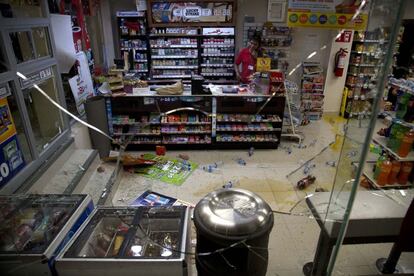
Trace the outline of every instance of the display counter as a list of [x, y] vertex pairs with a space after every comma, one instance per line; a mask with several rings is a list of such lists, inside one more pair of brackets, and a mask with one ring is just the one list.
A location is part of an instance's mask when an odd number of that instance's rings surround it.
[[201, 149], [226, 148], [277, 148], [280, 140], [285, 103], [285, 98], [284, 94], [267, 95], [248, 92], [235, 94], [215, 93], [208, 95], [192, 95], [190, 91], [184, 91], [183, 95], [171, 96], [157, 95], [153, 90], [137, 95], [114, 96], [106, 97], [106, 104], [109, 132], [116, 142], [114, 146], [128, 137], [132, 136], [127, 149], [153, 149], [154, 145], [168, 145], [168, 148]]
[[60, 276], [71, 275], [142, 275], [149, 276], [178, 275], [182, 276], [189, 275], [189, 255], [184, 253], [190, 251], [189, 222], [189, 207], [176, 207], [100, 207], [96, 209], [58, 256], [56, 262], [57, 271]]
[[54, 258], [83, 222], [93, 210], [93, 204], [91, 198], [87, 195], [23, 195], [19, 196], [0, 196], [0, 268], [3, 275], [51, 275], [54, 271]]

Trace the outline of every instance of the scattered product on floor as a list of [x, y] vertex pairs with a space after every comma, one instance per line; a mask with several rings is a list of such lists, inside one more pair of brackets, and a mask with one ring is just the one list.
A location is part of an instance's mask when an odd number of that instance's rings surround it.
[[[120, 161], [123, 165], [125, 167], [145, 166], [150, 166], [155, 164], [156, 162], [155, 160], [151, 160], [141, 157], [135, 157], [129, 154], [126, 154], [122, 156]], [[108, 157], [106, 157], [102, 159], [103, 161], [108, 162], [117, 162], [118, 157], [112, 156]]]
[[99, 173], [103, 173], [105, 170], [105, 168], [101, 166], [100, 165], [97, 169], [97, 170]]
[[249, 157], [251, 157], [254, 153], [254, 147], [251, 147], [248, 152]]
[[157, 145], [156, 148], [156, 155], [161, 155], [159, 156], [163, 155], [162, 156], [166, 154], [166, 148], [165, 146], [161, 146]]
[[189, 160], [190, 159], [189, 155], [185, 154], [180, 154], [179, 153], [178, 158], [180, 158], [184, 160]]
[[129, 205], [134, 206], [171, 206], [178, 200], [175, 198], [171, 197], [151, 191], [152, 190], [147, 190], [137, 198]]
[[222, 165], [223, 163], [222, 161], [218, 161], [210, 164], [208, 164], [202, 167], [203, 170], [210, 173], [216, 172], [218, 171], [218, 167]]
[[327, 160], [326, 165], [332, 167], [336, 167], [336, 161], [328, 161]]
[[299, 181], [298, 180], [297, 187], [300, 190], [302, 190], [306, 188], [315, 182], [316, 179], [317, 178], [311, 175], [309, 175], [307, 176]]
[[246, 164], [247, 164], [245, 160], [241, 158], [239, 158], [236, 160], [238, 164], [242, 166], [246, 166]]
[[167, 183], [177, 185], [182, 185], [188, 177], [199, 165], [191, 161], [186, 161], [186, 164], [184, 166], [182, 160], [171, 158], [164, 156], [157, 156], [153, 154], [145, 154], [141, 156], [147, 160], [151, 160], [157, 163], [153, 165], [145, 168], [136, 168], [133, 172], [138, 173], [148, 178], [161, 181]]

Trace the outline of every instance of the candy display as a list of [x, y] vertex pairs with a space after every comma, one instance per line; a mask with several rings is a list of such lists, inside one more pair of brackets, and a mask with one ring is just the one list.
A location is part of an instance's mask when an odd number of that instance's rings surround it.
[[210, 118], [204, 115], [194, 114], [188, 114], [184, 113], [180, 115], [176, 114], [172, 115], [170, 115], [162, 117], [161, 122], [162, 123], [210, 123]]
[[281, 120], [278, 116], [273, 114], [271, 115], [262, 115], [258, 114], [258, 115], [237, 114], [217, 114], [217, 121], [220, 122], [281, 122]]
[[270, 123], [258, 123], [256, 124], [221, 124], [217, 126], [217, 131], [274, 131], [273, 125]]
[[178, 125], [180, 126], [172, 125], [168, 125], [166, 126], [162, 126], [161, 131], [163, 133], [211, 133], [211, 126], [203, 125], [199, 126], [187, 125]]
[[169, 136], [165, 136], [163, 139], [163, 143], [166, 144], [210, 144], [211, 142], [211, 136], [207, 135], [171, 135]]
[[276, 135], [274, 134], [228, 134], [220, 133], [222, 134], [217, 134], [216, 142], [220, 142], [277, 142], [278, 140]]

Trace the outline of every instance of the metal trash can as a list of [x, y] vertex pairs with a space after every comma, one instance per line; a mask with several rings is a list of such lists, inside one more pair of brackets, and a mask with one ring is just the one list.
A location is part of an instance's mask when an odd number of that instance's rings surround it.
[[249, 191], [241, 189], [221, 189], [223, 190], [214, 191], [203, 198], [196, 206], [194, 212], [194, 222], [197, 234], [196, 259], [196, 265], [199, 276], [218, 276], [222, 275], [229, 276], [261, 276], [266, 274], [268, 261], [268, 248], [269, 235], [273, 226], [274, 220], [273, 212], [267, 203], [257, 195]]

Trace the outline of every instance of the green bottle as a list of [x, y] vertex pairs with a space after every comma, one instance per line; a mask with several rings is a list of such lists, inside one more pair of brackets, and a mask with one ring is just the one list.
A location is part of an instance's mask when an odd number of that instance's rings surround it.
[[397, 107], [396, 114], [396, 118], [401, 119], [403, 119], [406, 114], [408, 109], [408, 105], [411, 95], [407, 93], [404, 93], [404, 94], [400, 96]]

